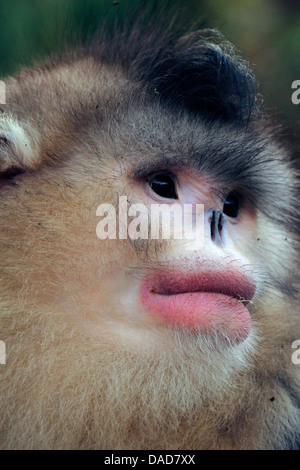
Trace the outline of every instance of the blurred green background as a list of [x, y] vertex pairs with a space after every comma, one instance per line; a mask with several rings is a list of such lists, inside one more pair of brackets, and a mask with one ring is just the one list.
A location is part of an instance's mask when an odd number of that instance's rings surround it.
[[288, 139], [295, 141], [300, 148], [300, 105], [293, 105], [291, 101], [291, 85], [294, 80], [300, 80], [300, 0], [174, 0], [170, 2], [151, 0], [122, 0], [118, 1], [102, 0], [0, 0], [0, 74], [2, 78], [19, 70], [22, 66], [31, 64], [60, 49], [74, 38], [74, 34], [79, 36], [92, 33], [104, 17], [109, 17], [108, 22], [113, 21], [117, 14], [126, 16], [129, 9], [136, 7], [140, 11], [148, 10], [148, 21], [150, 28], [155, 16], [152, 12], [168, 4], [163, 16], [178, 11], [183, 21], [193, 21], [202, 20], [205, 26], [218, 28], [242, 53], [252, 64], [259, 82], [259, 90], [264, 96], [265, 105], [286, 125]]

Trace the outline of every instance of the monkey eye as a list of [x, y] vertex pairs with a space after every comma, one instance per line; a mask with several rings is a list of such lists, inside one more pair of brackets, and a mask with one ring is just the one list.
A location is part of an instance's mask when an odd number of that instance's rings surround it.
[[234, 218], [238, 217], [240, 210], [241, 203], [241, 199], [239, 195], [238, 194], [234, 192], [230, 192], [227, 196], [224, 202], [223, 207], [223, 213], [228, 216]]
[[175, 182], [173, 176], [167, 173], [161, 172], [151, 176], [148, 180], [148, 183], [150, 187], [155, 193], [164, 198], [174, 199], [178, 199]]

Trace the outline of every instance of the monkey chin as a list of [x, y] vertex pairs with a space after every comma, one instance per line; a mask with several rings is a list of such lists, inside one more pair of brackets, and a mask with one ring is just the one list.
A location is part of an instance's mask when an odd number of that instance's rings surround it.
[[250, 333], [252, 326], [251, 316], [247, 307], [255, 293], [255, 286], [247, 277], [237, 272], [209, 272], [197, 274], [171, 273], [165, 272], [147, 279], [141, 285], [141, 302], [146, 310], [154, 319], [175, 327], [197, 333], [212, 334], [227, 338], [231, 344], [237, 344], [246, 340]]

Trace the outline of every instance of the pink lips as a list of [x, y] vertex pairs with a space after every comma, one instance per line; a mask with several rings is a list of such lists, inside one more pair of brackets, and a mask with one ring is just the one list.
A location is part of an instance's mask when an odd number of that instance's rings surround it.
[[198, 330], [209, 333], [216, 332], [226, 336], [230, 340], [236, 343], [244, 341], [249, 335], [252, 325], [251, 316], [246, 306], [253, 297], [255, 292], [255, 286], [248, 277], [239, 272], [227, 270], [223, 272], [209, 271], [201, 273], [187, 273], [161, 272], [146, 279], [141, 286], [141, 301], [147, 311], [155, 318], [171, 325], [192, 330]]

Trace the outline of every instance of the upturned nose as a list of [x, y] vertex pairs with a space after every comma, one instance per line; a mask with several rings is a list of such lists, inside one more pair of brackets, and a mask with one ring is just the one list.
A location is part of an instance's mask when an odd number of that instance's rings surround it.
[[222, 211], [218, 211], [214, 208], [213, 208], [205, 212], [206, 217], [205, 218], [210, 226], [210, 236], [212, 241], [217, 244], [221, 244], [222, 242], [222, 237], [225, 226], [226, 220], [226, 218]]

